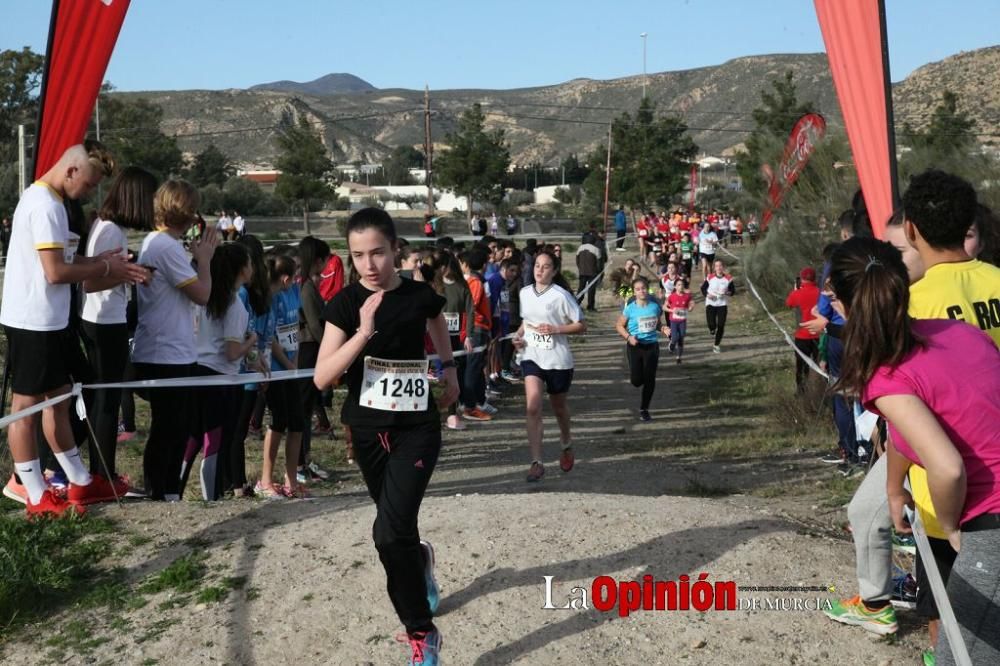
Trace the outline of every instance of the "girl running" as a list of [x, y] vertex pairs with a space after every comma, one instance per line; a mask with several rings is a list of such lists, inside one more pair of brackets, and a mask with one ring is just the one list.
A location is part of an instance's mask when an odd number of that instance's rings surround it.
[[632, 284], [635, 300], [626, 305], [616, 324], [616, 330], [627, 342], [626, 353], [630, 371], [630, 380], [633, 386], [642, 388], [639, 414], [640, 420], [646, 422], [651, 421], [649, 406], [655, 387], [659, 356], [659, 332], [668, 335], [670, 329], [661, 323], [662, 305], [650, 296], [648, 281], [643, 277], [637, 277]]
[[534, 285], [521, 289], [520, 296], [522, 323], [514, 340], [516, 348], [523, 351], [521, 366], [525, 385], [527, 433], [532, 462], [526, 481], [537, 482], [544, 476], [545, 470], [542, 461], [542, 408], [543, 392], [547, 392], [560, 429], [562, 452], [560, 458], [560, 468], [568, 473], [574, 464], [567, 397], [573, 374], [573, 358], [567, 336], [586, 332], [586, 326], [580, 309], [573, 294], [555, 283], [559, 268], [558, 258], [549, 250], [542, 250], [536, 257], [534, 267]]
[[372, 535], [387, 577], [389, 596], [402, 623], [411, 649], [410, 665], [437, 666], [442, 637], [432, 621], [439, 600], [433, 573], [433, 548], [419, 539], [418, 518], [419, 508], [441, 449], [440, 421], [427, 378], [428, 363], [424, 351], [424, 333], [427, 329], [444, 368], [441, 404], [445, 408], [457, 399], [459, 388], [443, 307], [446, 301], [428, 285], [398, 277], [392, 264], [398, 243], [394, 222], [385, 211], [369, 207], [352, 215], [345, 227], [349, 251], [361, 280], [344, 288], [325, 308], [326, 327], [316, 368], [315, 383], [321, 390], [346, 373], [347, 394], [342, 411], [342, 421], [352, 429], [355, 456], [377, 510]]
[[695, 306], [689, 289], [687, 280], [680, 278], [674, 282], [674, 291], [668, 296], [663, 310], [668, 313], [670, 342], [669, 351], [677, 354], [676, 363], [681, 365], [686, 330], [687, 318], [690, 311]]
[[719, 243], [719, 239], [716, 233], [712, 228], [710, 223], [705, 222], [698, 237], [699, 249], [702, 271], [705, 279], [709, 279], [715, 259], [716, 248]]
[[[249, 314], [237, 296], [238, 290], [252, 278], [252, 267], [249, 254], [243, 245], [234, 243], [218, 246], [211, 261], [212, 287], [208, 302], [197, 314], [196, 323], [198, 359], [194, 372], [194, 376], [206, 376], [236, 374], [239, 370], [240, 362], [256, 345], [256, 335], [247, 332]], [[196, 415], [195, 437], [189, 439], [181, 472], [183, 490], [198, 450], [203, 452], [200, 475], [202, 498], [207, 501], [220, 500], [228, 474], [229, 449], [235, 432], [242, 391], [241, 386], [205, 386], [194, 389]]]
[[732, 276], [725, 272], [724, 264], [720, 259], [713, 262], [713, 272], [711, 276], [707, 277], [701, 287], [701, 291], [706, 300], [706, 316], [709, 333], [714, 336], [713, 353], [721, 353], [721, 342], [724, 335], [728, 309], [728, 297], [735, 294], [735, 288]]
[[[265, 435], [263, 463], [261, 477], [255, 488], [256, 493], [270, 499], [276, 499], [288, 496], [304, 496], [305, 492], [298, 484], [297, 471], [302, 434], [305, 420], [301, 395], [297, 382], [293, 380], [271, 382], [265, 392], [267, 406], [271, 413], [271, 423]], [[293, 290], [297, 267], [294, 259], [286, 255], [278, 255], [267, 258], [272, 298], [271, 307], [275, 323], [275, 337], [271, 344], [271, 371], [295, 370], [298, 350], [299, 321], [298, 317], [299, 301]], [[282, 438], [286, 433], [284, 486], [275, 487], [273, 481], [273, 469]]]
[[[154, 221], [157, 229], [144, 239], [138, 261], [153, 271], [150, 284], [138, 287], [138, 324], [134, 338], [133, 363], [138, 379], [150, 380], [191, 376], [198, 356], [191, 304], [206, 305], [211, 293], [211, 261], [220, 239], [214, 227], [207, 228], [200, 239], [190, 244], [194, 267], [180, 240], [200, 217], [197, 212], [200, 201], [198, 191], [186, 181], [171, 180], [160, 186], [154, 198]], [[147, 391], [151, 414], [149, 433], [143, 460], [146, 492], [152, 500], [178, 501], [181, 496], [181, 468], [188, 439], [195, 431], [193, 393], [187, 388], [152, 388]]]

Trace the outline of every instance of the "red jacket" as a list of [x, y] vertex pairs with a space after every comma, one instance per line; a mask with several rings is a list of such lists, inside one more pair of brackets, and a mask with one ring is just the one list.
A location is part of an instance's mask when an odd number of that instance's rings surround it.
[[344, 280], [344, 270], [343, 263], [339, 256], [335, 253], [331, 253], [330, 257], [320, 273], [318, 285], [318, 290], [320, 295], [324, 302], [328, 302], [343, 288]]
[[[812, 310], [817, 304], [820, 294], [819, 288], [813, 282], [802, 281], [800, 288], [792, 290], [786, 299], [786, 307], [799, 309], [797, 318], [799, 323], [813, 319]], [[797, 327], [794, 338], [814, 340], [820, 336], [812, 334], [805, 328]]]

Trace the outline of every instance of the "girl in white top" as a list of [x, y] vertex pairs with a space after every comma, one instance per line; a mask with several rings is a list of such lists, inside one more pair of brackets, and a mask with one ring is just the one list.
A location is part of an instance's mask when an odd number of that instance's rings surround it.
[[[180, 239], [198, 219], [199, 193], [193, 186], [185, 181], [171, 180], [160, 186], [154, 198], [154, 219], [157, 230], [147, 236], [142, 246], [138, 262], [153, 271], [150, 284], [138, 288], [138, 324], [134, 339], [133, 362], [138, 378], [150, 380], [191, 376], [197, 356], [194, 326], [194, 306], [207, 304], [211, 291], [211, 260], [219, 239], [215, 229], [207, 228], [201, 239], [191, 243], [191, 254], [198, 269], [193, 268]], [[192, 392], [185, 388], [153, 388], [148, 390], [151, 413], [150, 429], [144, 456], [144, 472], [146, 491], [152, 500], [179, 501], [181, 493], [181, 465], [186, 445], [194, 430]]]
[[712, 271], [713, 263], [715, 259], [716, 246], [720, 243], [718, 236], [712, 228], [710, 223], [705, 222], [698, 237], [699, 251], [703, 274], [706, 279]]
[[[124, 379], [129, 358], [129, 334], [126, 314], [129, 286], [111, 277], [89, 279], [83, 282], [80, 333], [96, 383], [117, 383]], [[157, 180], [152, 174], [138, 167], [128, 167], [118, 174], [111, 185], [89, 234], [86, 251], [88, 257], [98, 257], [107, 252], [118, 250], [123, 258], [128, 258], [126, 229], [149, 231], [153, 226], [153, 198], [157, 188]], [[89, 461], [91, 474], [103, 473], [102, 460], [118, 495], [123, 496], [128, 489], [128, 481], [116, 474], [116, 454], [118, 417], [121, 403], [121, 389], [103, 389], [83, 393], [96, 440], [89, 438], [90, 452]]]
[[[198, 376], [238, 374], [241, 361], [256, 344], [257, 337], [253, 332], [248, 333], [249, 313], [237, 297], [238, 290], [252, 278], [252, 267], [247, 249], [238, 243], [218, 246], [211, 261], [212, 288], [207, 305], [198, 309], [196, 328], [198, 359], [194, 374]], [[241, 402], [242, 385], [226, 386], [203, 386], [195, 389], [197, 419], [194, 438], [186, 449], [181, 473], [183, 489], [199, 448], [204, 452], [200, 475], [202, 498], [207, 501], [219, 499], [223, 488], [229, 487], [222, 473], [226, 471], [226, 465], [218, 465], [219, 458], [227, 462]]]
[[536, 255], [534, 267], [534, 284], [523, 288], [520, 293], [521, 314], [523, 322], [514, 339], [515, 347], [522, 352], [521, 368], [524, 378], [527, 433], [532, 460], [527, 478], [529, 482], [539, 481], [545, 472], [542, 462], [542, 402], [543, 390], [547, 392], [560, 429], [562, 448], [560, 467], [566, 473], [573, 468], [575, 458], [571, 447], [570, 414], [567, 403], [567, 396], [572, 380], [574, 362], [567, 336], [585, 332], [586, 328], [579, 305], [573, 295], [567, 290], [556, 284], [559, 261], [553, 252], [544, 248]]

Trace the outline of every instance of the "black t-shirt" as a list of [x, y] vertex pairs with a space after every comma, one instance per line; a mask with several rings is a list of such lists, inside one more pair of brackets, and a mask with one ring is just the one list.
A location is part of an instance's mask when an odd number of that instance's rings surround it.
[[[341, 414], [342, 423], [352, 426], [376, 428], [405, 427], [439, 422], [439, 415], [433, 397], [429, 397], [427, 410], [423, 412], [392, 412], [364, 407], [359, 404], [364, 372], [364, 360], [366, 356], [390, 360], [416, 360], [425, 358], [424, 338], [428, 319], [433, 319], [441, 313], [446, 300], [425, 283], [402, 279], [399, 288], [386, 292], [375, 316], [375, 334], [347, 370], [346, 377], [348, 392]], [[350, 338], [360, 326], [360, 310], [366, 299], [374, 293], [357, 282], [344, 287], [326, 306], [323, 315], [324, 319], [344, 331]]]

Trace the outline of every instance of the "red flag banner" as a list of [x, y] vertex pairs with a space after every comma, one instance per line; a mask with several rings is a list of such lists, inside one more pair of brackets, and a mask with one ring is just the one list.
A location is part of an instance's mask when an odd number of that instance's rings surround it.
[[856, 170], [875, 235], [881, 239], [897, 198], [895, 143], [892, 131], [892, 104], [889, 84], [888, 53], [885, 38], [885, 14], [882, 0], [813, 0], [825, 44], [832, 76], [842, 112]]
[[775, 209], [779, 207], [782, 201], [805, 167], [816, 146], [823, 138], [826, 128], [826, 121], [820, 114], [811, 113], [802, 116], [795, 124], [786, 143], [778, 175], [774, 174], [770, 166], [766, 164], [762, 166], [762, 172], [767, 182], [770, 204], [762, 216], [762, 229], [766, 229]]
[[53, 5], [41, 94], [41, 101], [35, 146], [34, 177], [39, 177], [55, 164], [67, 148], [82, 141], [113, 50], [129, 5], [129, 0], [54, 0]]

